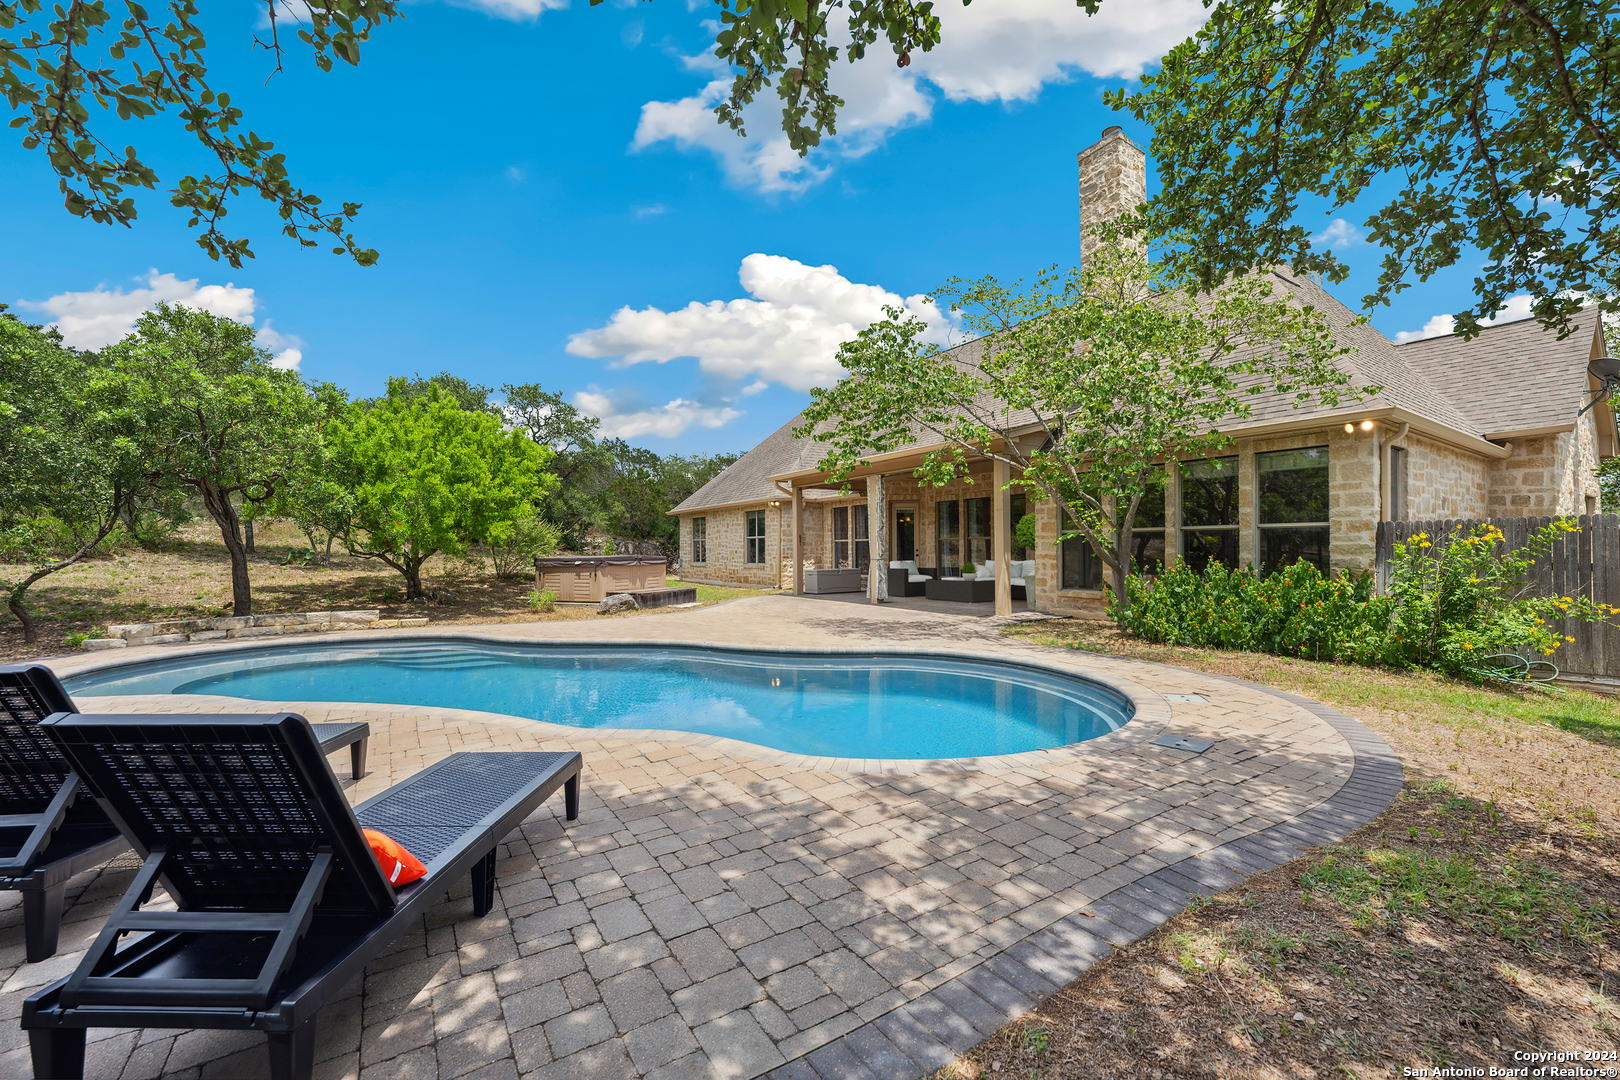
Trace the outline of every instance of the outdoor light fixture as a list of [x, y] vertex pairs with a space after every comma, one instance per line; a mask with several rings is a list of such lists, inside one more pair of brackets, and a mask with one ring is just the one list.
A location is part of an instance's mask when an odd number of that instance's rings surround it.
[[1373, 429], [1374, 425], [1373, 421], [1369, 420], [1365, 420], [1360, 424], [1362, 431], [1370, 431]]
[[1354, 433], [1354, 424], [1348, 422], [1344, 425], [1344, 429], [1346, 433]]

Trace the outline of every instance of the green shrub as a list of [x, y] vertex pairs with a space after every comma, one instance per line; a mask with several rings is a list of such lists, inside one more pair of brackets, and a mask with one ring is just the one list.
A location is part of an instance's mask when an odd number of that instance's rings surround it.
[[558, 596], [552, 590], [531, 590], [528, 595], [528, 600], [532, 609], [543, 612], [549, 612], [554, 611]]
[[1388, 593], [1376, 594], [1369, 573], [1326, 576], [1304, 560], [1260, 579], [1249, 569], [1230, 570], [1213, 562], [1200, 574], [1183, 562], [1153, 578], [1132, 574], [1126, 583], [1131, 602], [1127, 611], [1112, 603], [1109, 612], [1127, 632], [1150, 641], [1194, 647], [1212, 647], [1409, 668], [1430, 668], [1477, 680], [1487, 655], [1530, 649], [1547, 656], [1568, 639], [1551, 625], [1564, 618], [1595, 622], [1620, 611], [1582, 597], [1538, 597], [1530, 595], [1529, 572], [1549, 551], [1556, 536], [1579, 529], [1567, 518], [1545, 527], [1518, 551], [1503, 551], [1501, 532], [1489, 524], [1436, 541], [1421, 533], [1395, 547]]
[[974, 575], [976, 572], [975, 564], [971, 562], [964, 562], [961, 567], [961, 574], [965, 577]]
[[490, 544], [487, 549], [491, 559], [495, 576], [501, 579], [513, 579], [533, 569], [532, 558], [554, 554], [559, 547], [559, 534], [556, 527], [536, 515], [531, 514], [512, 523], [510, 535], [504, 544]]
[[1031, 552], [1037, 547], [1036, 534], [1036, 516], [1031, 513], [1021, 517], [1015, 525], [1014, 532], [1016, 544]]

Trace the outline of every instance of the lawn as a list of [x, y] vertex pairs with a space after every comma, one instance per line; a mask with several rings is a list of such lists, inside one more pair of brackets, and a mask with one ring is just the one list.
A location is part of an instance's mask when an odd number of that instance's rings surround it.
[[1407, 767], [1406, 788], [1391, 810], [1348, 839], [1198, 903], [1150, 936], [1121, 950], [937, 1075], [939, 1080], [1006, 1074], [1021, 1077], [1384, 1077], [1438, 1065], [1513, 1066], [1513, 1050], [1613, 1050], [1620, 1042], [1614, 995], [1620, 967], [1613, 945], [1620, 899], [1620, 720], [1613, 700], [1582, 692], [1475, 688], [1427, 674], [1385, 672], [1260, 655], [1150, 646], [1124, 637], [1108, 625], [1066, 620], [1015, 625], [1003, 632], [1032, 642], [1168, 663], [1252, 680], [1321, 700], [1374, 729], [1395, 747]]
[[[546, 621], [597, 617], [591, 605], [560, 605], [550, 613], [534, 612], [527, 598], [535, 583], [530, 575], [508, 580], [496, 579], [487, 561], [439, 556], [424, 568], [424, 584], [434, 597], [425, 604], [406, 604], [402, 577], [383, 564], [335, 553], [330, 564], [301, 562], [310, 549], [300, 533], [284, 522], [260, 524], [250, 565], [255, 614], [376, 608], [386, 617], [428, 616], [434, 625]], [[157, 553], [130, 546], [51, 575], [29, 592], [30, 608], [39, 624], [40, 640], [32, 646], [23, 642], [20, 626], [7, 615], [0, 615], [0, 662], [56, 655], [71, 651], [69, 635], [97, 635], [109, 624], [231, 614], [229, 563], [216, 528], [202, 520], [186, 526]], [[697, 586], [699, 604], [758, 594], [758, 590]], [[0, 582], [20, 578], [29, 567], [0, 563]], [[645, 612], [649, 616], [679, 609]]]

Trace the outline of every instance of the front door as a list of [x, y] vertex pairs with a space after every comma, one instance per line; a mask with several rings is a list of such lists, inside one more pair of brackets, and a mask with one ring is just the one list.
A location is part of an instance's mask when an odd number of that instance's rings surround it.
[[915, 508], [897, 508], [895, 512], [894, 547], [893, 561], [907, 561], [916, 559], [915, 538]]

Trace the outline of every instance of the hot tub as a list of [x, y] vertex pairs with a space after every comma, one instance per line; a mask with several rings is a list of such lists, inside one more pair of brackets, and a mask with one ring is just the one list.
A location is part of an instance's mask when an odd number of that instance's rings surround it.
[[631, 592], [664, 587], [667, 563], [663, 557], [634, 555], [588, 556], [566, 556], [535, 557], [536, 589], [555, 593], [559, 602], [600, 602], [610, 593]]

